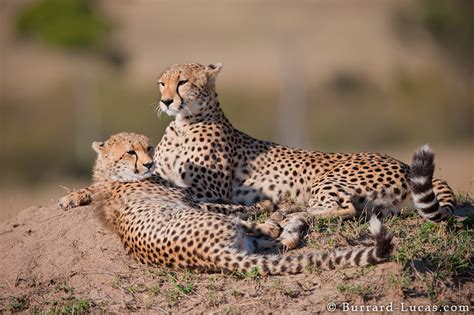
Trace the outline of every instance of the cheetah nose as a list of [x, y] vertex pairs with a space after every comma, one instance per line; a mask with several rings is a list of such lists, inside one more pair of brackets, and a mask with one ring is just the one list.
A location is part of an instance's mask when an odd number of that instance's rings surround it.
[[170, 106], [170, 105], [173, 101], [173, 99], [164, 99], [166, 100], [162, 100], [160, 101], [168, 107]]
[[154, 162], [147, 162], [149, 163], [144, 163], [143, 166], [144, 166], [148, 169], [150, 169], [154, 166]]

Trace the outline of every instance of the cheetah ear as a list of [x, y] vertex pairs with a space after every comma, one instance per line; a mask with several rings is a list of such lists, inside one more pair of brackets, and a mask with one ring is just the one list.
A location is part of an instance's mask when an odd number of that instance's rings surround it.
[[220, 72], [222, 68], [222, 64], [220, 63], [216, 63], [214, 64], [209, 64], [206, 69], [207, 71], [208, 77], [215, 78], [219, 72]]
[[93, 142], [92, 144], [92, 148], [98, 153], [100, 153], [103, 148], [104, 148], [105, 144], [105, 142]]

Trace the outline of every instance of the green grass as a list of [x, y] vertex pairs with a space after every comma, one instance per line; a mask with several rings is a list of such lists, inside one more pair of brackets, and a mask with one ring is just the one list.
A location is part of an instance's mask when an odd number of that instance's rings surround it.
[[92, 301], [86, 299], [78, 298], [71, 296], [67, 297], [61, 298], [52, 302], [52, 305], [47, 314], [83, 314], [90, 313], [95, 305]]
[[248, 218], [248, 221], [253, 222], [259, 223], [263, 223], [267, 220], [269, 219], [269, 214], [266, 212], [260, 212], [262, 213], [255, 214], [255, 215]]
[[170, 282], [174, 287], [177, 291], [185, 295], [187, 295], [193, 292], [195, 287], [195, 276], [191, 271], [187, 270], [182, 273], [178, 274], [169, 273], [168, 276]]
[[280, 278], [276, 278], [278, 279], [274, 279], [271, 286], [285, 296], [292, 298], [296, 298], [298, 297], [300, 293], [298, 289], [294, 287], [292, 287], [285, 285], [285, 282]]
[[148, 288], [148, 292], [151, 297], [156, 296], [160, 293], [161, 289], [161, 285], [157, 284], [159, 285], [152, 285], [152, 286]]
[[256, 268], [252, 268], [250, 271], [244, 272], [235, 272], [232, 274], [238, 278], [240, 278], [255, 281], [259, 280], [261, 278], [260, 269], [259, 267], [254, 267]]
[[149, 268], [146, 273], [147, 274], [157, 280], [159, 283], [148, 287], [148, 294], [151, 296], [156, 296], [160, 295], [164, 296], [169, 306], [175, 306], [182, 298], [196, 293], [196, 274], [189, 270], [180, 272], [165, 268], [156, 267], [158, 268]]
[[331, 218], [332, 219], [313, 218], [309, 224], [309, 232], [304, 241], [309, 246], [317, 250], [329, 250], [336, 247], [352, 245], [352, 244], [357, 243], [360, 238], [367, 238], [369, 234], [368, 229], [368, 224], [361, 221], [362, 220], [347, 221], [343, 221], [339, 219]]
[[[391, 260], [401, 265], [403, 274], [389, 275], [387, 279], [389, 287], [401, 291], [405, 296], [415, 292], [423, 296], [436, 300], [443, 291], [456, 286], [457, 282], [464, 278], [471, 279], [474, 275], [474, 247], [473, 216], [462, 219], [452, 218], [445, 222], [435, 223], [423, 219], [415, 212], [410, 211], [385, 220], [385, 224], [394, 236], [395, 248]], [[332, 248], [366, 244], [370, 238], [368, 230], [368, 224], [362, 220], [343, 221], [336, 219], [314, 219], [310, 226], [309, 233], [305, 239], [306, 244], [318, 250], [328, 250]], [[337, 288], [340, 292], [365, 296], [370, 295], [366, 288], [358, 284], [341, 284]], [[472, 199], [468, 196], [461, 196], [457, 202], [461, 203], [471, 203]], [[365, 272], [363, 268], [358, 270]]]
[[370, 297], [373, 293], [373, 289], [370, 285], [356, 284], [341, 284], [336, 287], [338, 291], [344, 294], [349, 295], [356, 295], [361, 297], [365, 300]]
[[[20, 296], [22, 297], [15, 297], [11, 298], [8, 305], [7, 306], [7, 311], [14, 312], [19, 312], [28, 309], [29, 305], [29, 301], [28, 297], [24, 296]], [[0, 310], [1, 312], [1, 308]]]
[[238, 290], [234, 288], [230, 291], [230, 295], [236, 298], [243, 296], [243, 293]]
[[[474, 238], [472, 227], [474, 220], [473, 216], [462, 221], [458, 221], [453, 218], [448, 221], [437, 224], [416, 218], [407, 218], [400, 217], [393, 219], [392, 233], [401, 240], [392, 259], [403, 266], [404, 273], [410, 279], [415, 281], [416, 285], [420, 286], [427, 296], [434, 299], [446, 288], [455, 284], [456, 280], [466, 277], [471, 279], [474, 274], [473, 266]], [[414, 283], [403, 288], [405, 292], [416, 290]], [[416, 222], [407, 226], [406, 222]]]

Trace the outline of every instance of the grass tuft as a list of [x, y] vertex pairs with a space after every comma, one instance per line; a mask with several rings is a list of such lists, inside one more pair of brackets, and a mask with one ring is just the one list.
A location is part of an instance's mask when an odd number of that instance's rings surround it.
[[83, 314], [91, 312], [95, 304], [91, 301], [86, 299], [78, 298], [71, 296], [65, 297], [59, 299], [52, 302], [52, 306], [48, 313], [55, 314]]

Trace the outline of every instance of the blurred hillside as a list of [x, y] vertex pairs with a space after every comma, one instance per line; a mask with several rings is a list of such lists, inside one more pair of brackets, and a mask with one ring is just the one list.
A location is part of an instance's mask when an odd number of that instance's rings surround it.
[[[35, 27], [25, 36], [25, 13], [40, 2], [32, 0], [3, 0], [0, 5], [1, 93], [0, 110], [2, 145], [0, 187], [11, 186], [13, 180], [20, 187], [31, 184], [36, 189], [48, 180], [61, 184], [57, 177], [88, 177], [93, 157], [90, 143], [119, 131], [130, 130], [147, 134], [157, 143], [170, 117], [157, 117], [155, 109], [159, 95], [156, 83], [159, 74], [171, 64], [186, 62], [223, 62], [224, 68], [218, 81], [218, 90], [224, 109], [235, 126], [257, 137], [318, 150], [408, 152], [396, 157], [408, 158], [411, 151], [420, 144], [429, 143], [439, 152], [456, 152], [451, 162], [462, 170], [444, 172], [445, 178], [455, 182], [456, 189], [472, 192], [474, 153], [472, 55], [474, 10], [470, 1], [405, 1], [391, 0], [337, 1], [330, 0], [308, 1], [149, 1], [145, 0], [123, 1], [112, 0], [88, 1], [98, 22], [104, 40], [103, 46], [93, 43], [93, 49], [82, 49], [81, 45], [65, 48], [51, 43], [58, 38], [41, 37]], [[68, 15], [53, 30], [62, 39], [71, 20]], [[55, 20], [60, 13], [56, 12], [51, 16], [39, 19], [41, 23]], [[451, 179], [449, 173], [461, 174], [459, 179]]]

